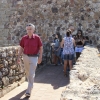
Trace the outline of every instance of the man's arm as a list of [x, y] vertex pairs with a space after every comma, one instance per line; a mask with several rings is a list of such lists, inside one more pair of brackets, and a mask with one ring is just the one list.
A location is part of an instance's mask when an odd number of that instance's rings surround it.
[[19, 62], [21, 54], [23, 53], [23, 49], [20, 45], [18, 52], [17, 64]]
[[43, 46], [41, 46], [39, 52], [38, 64], [40, 64], [42, 62], [42, 58], [43, 50]]
[[23, 52], [23, 49], [20, 45], [18, 54], [19, 58]]

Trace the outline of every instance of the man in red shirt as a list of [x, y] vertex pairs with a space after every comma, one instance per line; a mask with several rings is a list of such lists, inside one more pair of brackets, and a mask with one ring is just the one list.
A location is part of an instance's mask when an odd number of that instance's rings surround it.
[[20, 46], [18, 54], [18, 58], [17, 61], [19, 61], [20, 56], [22, 53], [24, 64], [26, 75], [28, 82], [28, 86], [25, 94], [26, 96], [30, 96], [34, 81], [36, 67], [38, 62], [38, 64], [40, 64], [42, 60], [43, 49], [42, 42], [40, 38], [37, 34], [34, 34], [35, 28], [35, 26], [33, 24], [29, 23], [26, 27], [27, 34], [23, 36], [20, 42]]

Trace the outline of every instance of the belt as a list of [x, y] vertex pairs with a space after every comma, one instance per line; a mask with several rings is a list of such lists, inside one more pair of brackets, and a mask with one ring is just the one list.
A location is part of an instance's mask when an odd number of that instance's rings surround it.
[[38, 57], [38, 54], [26, 54], [27, 56], [32, 57]]

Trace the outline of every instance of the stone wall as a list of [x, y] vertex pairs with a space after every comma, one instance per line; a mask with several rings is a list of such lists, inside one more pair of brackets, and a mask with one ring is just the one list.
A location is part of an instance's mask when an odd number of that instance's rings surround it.
[[[20, 62], [18, 63], [16, 62], [17, 60], [19, 46], [11, 46], [7, 47], [0, 47], [0, 97], [1, 97], [16, 87], [21, 83], [25, 81], [25, 76], [24, 65], [22, 55], [20, 58]], [[50, 56], [51, 49], [50, 44], [44, 44], [43, 47], [44, 45], [44, 50], [42, 63], [38, 65], [37, 66], [36, 72], [37, 72], [42, 68], [43, 68], [51, 61], [50, 58], [51, 54]]]
[[73, 68], [70, 72], [70, 82], [66, 87], [65, 91], [62, 92], [61, 99], [59, 100], [100, 100], [100, 56], [99, 56], [97, 48], [96, 48], [92, 46], [86, 46], [82, 53], [80, 57], [77, 61]]
[[21, 57], [21, 61], [19, 62], [22, 62], [17, 64], [16, 62], [17, 60], [18, 50], [18, 46], [16, 47], [4, 47], [0, 48], [0, 87], [1, 89], [15, 82], [20, 80], [21, 78], [25, 76], [23, 65], [23, 61]]
[[[60, 32], [63, 36], [66, 30], [69, 26], [74, 26], [75, 28], [75, 30], [80, 29], [80, 28], [84, 31], [84, 35], [88, 35], [91, 41], [91, 43], [98, 45], [98, 49], [100, 46], [100, 5], [100, 1], [98, 0], [40, 0], [1, 0], [0, 3], [0, 42], [0, 46], [11, 45], [15, 45], [19, 44], [20, 37], [24, 35], [26, 33], [25, 28], [26, 24], [31, 22], [32, 23], [36, 25], [36, 33], [40, 35], [43, 41], [48, 41], [49, 37], [53, 36], [51, 35], [57, 32]], [[76, 31], [74, 32], [76, 35]]]
[[23, 61], [21, 56], [20, 63], [17, 64], [16, 62], [17, 60], [18, 50], [18, 46], [15, 47], [13, 46], [10, 47], [1, 47], [0, 50], [0, 97], [1, 97], [13, 89], [17, 86], [18, 86], [20, 82], [21, 82], [21, 83], [25, 81], [25, 72], [23, 66]]

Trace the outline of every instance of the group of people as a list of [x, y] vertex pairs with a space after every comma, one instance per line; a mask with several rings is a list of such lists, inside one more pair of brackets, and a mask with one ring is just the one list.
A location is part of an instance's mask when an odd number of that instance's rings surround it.
[[[33, 86], [35, 74], [35, 69], [36, 71], [37, 64], [40, 64], [42, 60], [43, 50], [43, 46], [41, 38], [35, 33], [35, 26], [33, 24], [29, 23], [26, 27], [26, 29], [27, 33], [22, 37], [19, 44], [20, 44], [19, 50], [18, 53], [17, 63], [19, 63], [20, 57], [22, 54], [23, 58], [24, 64], [26, 76], [28, 82], [28, 86], [25, 93], [25, 96], [30, 97]], [[76, 36], [72, 36], [72, 32], [69, 28], [66, 32], [65, 37], [62, 39], [60, 34], [56, 34], [54, 41], [55, 43], [54, 49], [53, 53], [54, 51], [54, 55], [55, 61], [54, 59], [55, 66], [58, 62], [62, 62], [62, 58], [64, 62], [64, 75], [66, 76], [67, 65], [69, 65], [71, 71], [73, 65], [72, 63], [75, 56], [76, 54], [76, 58], [77, 60], [80, 55], [83, 49], [84, 44], [87, 44], [84, 42], [86, 42], [82, 35], [82, 31], [80, 30], [79, 29]]]
[[87, 36], [83, 36], [83, 34], [82, 30], [78, 30], [76, 34], [77, 35], [72, 35], [73, 30], [71, 30], [70, 28], [66, 31], [65, 36], [63, 39], [62, 36], [58, 33], [56, 34], [54, 40], [55, 46], [54, 44], [53, 50], [53, 54], [54, 58], [53, 63], [56, 65], [64, 63], [64, 76], [67, 76], [67, 70], [69, 66], [69, 70], [71, 70], [73, 66], [73, 62], [74, 64], [79, 57], [83, 49], [84, 45], [87, 45], [89, 42], [89, 40]]

